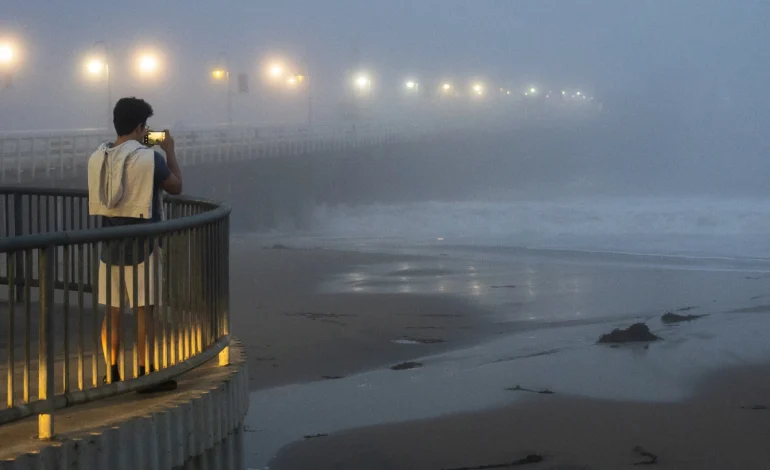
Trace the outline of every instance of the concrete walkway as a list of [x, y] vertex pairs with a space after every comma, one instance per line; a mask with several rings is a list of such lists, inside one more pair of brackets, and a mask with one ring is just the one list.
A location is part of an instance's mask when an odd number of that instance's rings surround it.
[[231, 366], [219, 367], [215, 359], [179, 377], [177, 391], [143, 395], [132, 393], [68, 408], [55, 413], [55, 439], [51, 441], [36, 440], [37, 418], [33, 417], [0, 426], [0, 469], [53, 468], [145, 468], [149, 469], [184, 468], [243, 468], [242, 451], [242, 421], [248, 407], [248, 379], [244, 353], [240, 345], [231, 346]]

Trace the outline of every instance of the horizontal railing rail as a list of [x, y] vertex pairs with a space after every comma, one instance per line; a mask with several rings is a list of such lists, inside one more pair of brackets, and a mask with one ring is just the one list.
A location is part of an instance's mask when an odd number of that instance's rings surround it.
[[[311, 127], [285, 126], [254, 128], [232, 127], [221, 129], [182, 130], [174, 132], [177, 154], [181, 164], [190, 165], [234, 161], [329, 151], [333, 152], [365, 146], [407, 141], [435, 133], [437, 129], [405, 124], [397, 125], [360, 124], [341, 126], [315, 126]], [[85, 176], [88, 157], [100, 144], [114, 139], [114, 134], [102, 130], [86, 130], [79, 132], [23, 133], [10, 133], [0, 134], [0, 184], [18, 184], [44, 180], [48, 182]]]
[[220, 365], [229, 364], [229, 206], [181, 196], [164, 201], [166, 221], [107, 227], [99, 217], [89, 216], [87, 191], [15, 187], [0, 189], [0, 324], [5, 333], [0, 333], [0, 424], [38, 414], [40, 439], [54, 436], [53, 410], [130, 391], [150, 391], [218, 354]]
[[[459, 132], [504, 132], [528, 124], [549, 127], [577, 121], [585, 123], [601, 115], [600, 108], [588, 107], [566, 113], [544, 113], [524, 106], [505, 107], [495, 110], [485, 108], [476, 112], [463, 107], [455, 108], [450, 102], [434, 113], [407, 113], [381, 121], [366, 120], [353, 122], [317, 122], [311, 126], [290, 124], [266, 126], [231, 125], [173, 129], [178, 158], [185, 166], [303, 154], [351, 150], [367, 146], [410, 142], [430, 138], [439, 138]], [[0, 184], [54, 184], [55, 181], [85, 176], [88, 157], [99, 144], [115, 139], [111, 129], [83, 129], [66, 131], [60, 130], [16, 132], [0, 132]]]

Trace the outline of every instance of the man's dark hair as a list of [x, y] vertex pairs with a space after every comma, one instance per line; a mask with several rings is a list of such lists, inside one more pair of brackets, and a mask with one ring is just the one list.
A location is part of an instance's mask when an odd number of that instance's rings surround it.
[[113, 123], [118, 136], [122, 136], [130, 134], [140, 125], [146, 125], [147, 120], [154, 114], [153, 108], [144, 100], [133, 97], [119, 99], [114, 108], [113, 115]]

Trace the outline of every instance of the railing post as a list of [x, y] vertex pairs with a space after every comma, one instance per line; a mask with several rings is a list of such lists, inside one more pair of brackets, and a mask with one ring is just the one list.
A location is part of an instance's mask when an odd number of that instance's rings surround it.
[[[219, 266], [220, 291], [217, 293], [220, 297], [219, 307], [221, 310], [221, 326], [222, 330], [220, 334], [229, 334], [229, 266], [229, 216], [217, 224], [219, 229], [217, 235], [218, 240]], [[219, 354], [218, 358], [220, 366], [228, 366], [230, 363], [230, 346], [228, 343]]]
[[39, 400], [47, 402], [44, 412], [38, 416], [38, 438], [42, 440], [52, 439], [54, 435], [53, 401], [54, 395], [54, 358], [55, 354], [54, 347], [54, 323], [53, 312], [55, 272], [54, 268], [55, 254], [55, 246], [49, 246], [39, 252], [40, 309], [39, 314], [38, 353], [38, 392]]
[[[16, 286], [16, 300], [24, 300], [24, 290], [23, 285], [17, 283], [24, 275], [24, 264], [23, 251], [19, 250], [16, 255], [15, 272], [15, 276], [11, 284]], [[13, 197], [14, 201], [13, 205], [14, 209], [14, 234], [16, 237], [23, 235], [22, 199], [22, 195], [16, 192]], [[10, 289], [12, 286], [8, 285]]]

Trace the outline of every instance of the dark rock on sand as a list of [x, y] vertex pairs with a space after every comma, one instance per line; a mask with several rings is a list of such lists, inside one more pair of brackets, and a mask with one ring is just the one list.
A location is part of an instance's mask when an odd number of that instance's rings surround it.
[[762, 405], [754, 405], [750, 406], [742, 406], [741, 409], [752, 410], [760, 411], [769, 410], [768, 406]]
[[637, 454], [648, 459], [634, 463], [634, 466], [651, 465], [656, 465], [658, 462], [658, 456], [647, 451], [640, 446], [637, 446], [632, 450]]
[[532, 454], [521, 459], [511, 462], [484, 465], [468, 467], [457, 467], [449, 469], [442, 469], [445, 470], [477, 470], [500, 469], [539, 463], [545, 461], [543, 456], [536, 454]]
[[671, 312], [667, 312], [666, 314], [662, 315], [661, 320], [664, 323], [668, 324], [686, 322], [694, 320], [702, 317], [706, 315], [681, 315]]
[[519, 391], [535, 393], [540, 394], [554, 394], [554, 392], [550, 390], [546, 389], [542, 390], [535, 390], [531, 389], [523, 388], [522, 387], [517, 385], [517, 386], [511, 388], [507, 388], [504, 390], [509, 391]]
[[329, 435], [327, 434], [316, 434], [314, 435], [306, 435], [302, 437], [305, 439], [312, 439], [317, 438], [326, 437]]
[[391, 370], [408, 370], [417, 368], [422, 367], [422, 363], [412, 362], [404, 362], [390, 367]]
[[598, 342], [601, 343], [617, 343], [640, 342], [647, 342], [660, 340], [661, 338], [651, 333], [648, 326], [642, 323], [637, 323], [632, 325], [628, 328], [623, 330], [619, 329], [615, 329], [611, 333], [602, 335]]
[[285, 245], [280, 243], [276, 243], [269, 248], [267, 249], [276, 250], [290, 250], [291, 248]]

